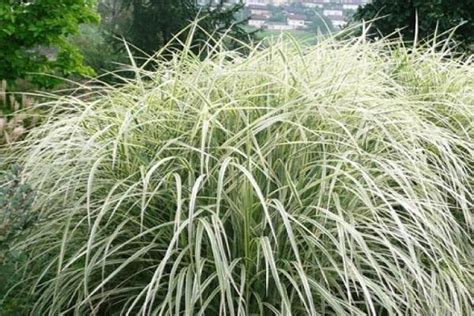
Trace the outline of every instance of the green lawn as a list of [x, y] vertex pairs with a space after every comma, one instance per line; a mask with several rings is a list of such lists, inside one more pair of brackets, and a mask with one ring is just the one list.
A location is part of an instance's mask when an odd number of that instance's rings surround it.
[[[299, 30], [277, 31], [262, 29], [257, 32], [257, 38], [260, 40], [275, 39], [283, 34], [293, 37], [298, 40], [298, 42], [306, 44], [316, 44], [316, 33], [304, 30]], [[245, 28], [249, 31], [254, 31], [258, 29], [250, 27]]]

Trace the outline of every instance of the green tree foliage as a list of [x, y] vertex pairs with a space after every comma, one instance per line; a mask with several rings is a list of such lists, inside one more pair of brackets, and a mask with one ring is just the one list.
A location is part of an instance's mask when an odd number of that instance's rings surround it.
[[[231, 5], [227, 5], [224, 1], [220, 1], [212, 6], [198, 6], [194, 0], [130, 0], [129, 4], [132, 10], [132, 21], [129, 32], [126, 35], [127, 40], [144, 52], [148, 54], [153, 54], [174, 38], [173, 37], [185, 28], [193, 21], [199, 19], [199, 27], [193, 38], [196, 44], [197, 43], [207, 40], [210, 34], [214, 37], [218, 37], [225, 32], [232, 37], [240, 40], [244, 40], [248, 38], [250, 34], [244, 29], [246, 19], [237, 21], [235, 17], [244, 4]], [[186, 38], [188, 34], [182, 33], [182, 39]]]
[[373, 22], [374, 28], [379, 32], [371, 34], [373, 37], [380, 35], [384, 36], [392, 34], [398, 29], [406, 41], [411, 41], [415, 38], [416, 21], [418, 15], [418, 21], [419, 35], [421, 39], [433, 36], [436, 30], [437, 34], [441, 34], [454, 28], [458, 27], [453, 37], [459, 44], [461, 48], [468, 48], [474, 41], [474, 1], [456, 0], [374, 0], [372, 3], [358, 9], [354, 17], [357, 20], [370, 20], [378, 17], [387, 15], [386, 17]]
[[0, 78], [12, 81], [19, 79], [27, 79], [42, 87], [50, 87], [59, 81], [43, 75], [34, 75], [36, 73], [66, 76], [73, 74], [93, 74], [93, 69], [83, 65], [83, 58], [77, 49], [67, 41], [67, 36], [78, 33], [80, 24], [85, 23], [98, 22], [98, 17], [95, 13], [95, 0], [0, 0], [0, 61]]
[[125, 34], [129, 29], [132, 18], [132, 14], [131, 5], [132, 0], [98, 0], [98, 11], [101, 17], [101, 21], [100, 26], [109, 32], [113, 34], [120, 35]]

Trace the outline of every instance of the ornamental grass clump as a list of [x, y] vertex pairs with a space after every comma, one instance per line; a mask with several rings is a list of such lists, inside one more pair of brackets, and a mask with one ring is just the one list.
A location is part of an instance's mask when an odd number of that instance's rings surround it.
[[41, 315], [381, 315], [468, 315], [472, 306], [473, 256], [472, 244], [474, 75], [472, 63], [446, 58], [435, 50], [409, 49], [398, 43], [366, 42], [362, 39], [340, 42], [328, 39], [314, 46], [302, 47], [292, 41], [280, 40], [264, 48], [248, 48], [248, 55], [226, 50], [217, 43], [199, 57], [187, 49], [150, 60], [154, 67], [133, 68], [137, 77], [121, 87], [103, 87], [85, 97], [57, 97], [50, 118], [16, 146], [24, 180], [37, 192], [32, 208], [38, 217], [34, 229], [16, 246], [30, 256], [23, 282], [14, 292], [19, 295], [21, 287], [36, 299], [31, 313]]

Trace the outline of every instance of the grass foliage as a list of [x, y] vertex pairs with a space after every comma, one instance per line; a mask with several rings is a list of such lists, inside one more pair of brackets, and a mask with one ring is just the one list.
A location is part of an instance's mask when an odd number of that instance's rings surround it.
[[155, 57], [155, 71], [135, 69], [137, 78], [120, 87], [104, 87], [83, 97], [59, 97], [51, 102], [53, 113], [46, 123], [32, 131], [28, 139], [18, 145], [24, 180], [37, 191], [33, 209], [39, 217], [35, 229], [16, 247], [30, 255], [25, 290], [37, 298], [31, 312], [39, 315], [71, 313], [79, 315], [347, 315], [467, 315], [472, 305], [473, 260], [472, 231], [474, 140], [474, 70], [470, 62], [448, 59], [431, 49], [408, 49], [398, 43], [366, 42], [360, 38], [344, 42], [325, 40], [315, 46], [303, 48], [291, 40], [280, 40], [265, 48], [250, 48], [248, 56], [226, 50], [217, 43], [210, 44], [204, 58], [193, 55], [188, 47], [169, 58]]

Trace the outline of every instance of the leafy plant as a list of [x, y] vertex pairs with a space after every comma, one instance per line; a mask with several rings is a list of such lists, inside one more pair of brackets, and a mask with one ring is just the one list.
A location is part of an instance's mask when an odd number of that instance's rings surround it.
[[[474, 1], [459, 1], [454, 4], [452, 1], [444, 0], [375, 0], [370, 3], [358, 9], [354, 17], [355, 21], [360, 21], [364, 20], [369, 21], [382, 16], [387, 16], [382, 19], [372, 21], [373, 27], [372, 37], [393, 35], [397, 36], [402, 35], [405, 41], [412, 42], [417, 35], [419, 40], [432, 40], [434, 36], [439, 40], [444, 39], [452, 35], [453, 28], [455, 30], [453, 37], [458, 43], [459, 47], [465, 50], [471, 49], [474, 42]], [[438, 37], [443, 34], [442, 38]]]
[[92, 69], [83, 65], [82, 58], [77, 49], [67, 41], [67, 36], [78, 32], [80, 23], [88, 23], [97, 22], [98, 18], [94, 11], [95, 0], [65, 0], [47, 1], [1, 0], [0, 5], [0, 61], [0, 78], [13, 82], [17, 79], [27, 79], [42, 87], [51, 87], [60, 81], [52, 76], [65, 76], [75, 74], [93, 74]]
[[28, 185], [21, 182], [20, 173], [21, 169], [17, 166], [13, 166], [9, 171], [0, 171], [0, 315], [11, 315], [26, 314], [31, 305], [31, 297], [27, 296], [10, 298], [8, 294], [9, 287], [14, 287], [21, 279], [20, 275], [21, 265], [26, 263], [26, 254], [13, 250], [11, 245], [24, 235], [27, 230], [33, 225], [36, 219], [34, 215], [30, 211], [34, 198], [34, 194], [32, 190]]
[[474, 75], [472, 66], [453, 59], [448, 60], [433, 50], [409, 50], [402, 45], [358, 38], [343, 43], [327, 39], [312, 47], [301, 47], [294, 41], [282, 40], [264, 49], [251, 48], [246, 56], [209, 41], [210, 52], [203, 59], [190, 52], [189, 46], [169, 59], [157, 57], [154, 72], [135, 68], [136, 79], [121, 87], [103, 87], [86, 101], [77, 97], [58, 97], [49, 121], [32, 131], [27, 140], [17, 145], [24, 178], [38, 193], [32, 210], [40, 216], [35, 228], [16, 248], [31, 254], [29, 270], [34, 281], [24, 288], [36, 296], [33, 314], [157, 315], [162, 314], [211, 315], [364, 315], [467, 315], [471, 309], [473, 200], [473, 157]]
[[12, 237], [16, 232], [24, 229], [30, 225], [33, 219], [31, 218], [32, 214], [29, 213], [33, 200], [34, 196], [33, 192], [29, 186], [20, 182], [20, 169], [16, 166], [12, 167], [10, 172], [6, 172], [4, 171], [0, 173], [1, 178], [0, 187], [0, 207], [1, 211], [0, 216], [0, 241], [5, 241]]

